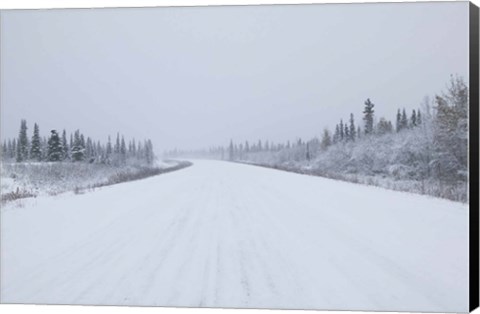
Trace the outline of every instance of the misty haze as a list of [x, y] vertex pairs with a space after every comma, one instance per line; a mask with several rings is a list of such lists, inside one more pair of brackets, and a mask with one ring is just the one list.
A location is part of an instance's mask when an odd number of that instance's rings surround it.
[[468, 2], [439, 3], [190, 7], [107, 9], [1, 10], [1, 118], [1, 301], [7, 303], [122, 305], [346, 310], [463, 312], [468, 310], [468, 146], [469, 74]]

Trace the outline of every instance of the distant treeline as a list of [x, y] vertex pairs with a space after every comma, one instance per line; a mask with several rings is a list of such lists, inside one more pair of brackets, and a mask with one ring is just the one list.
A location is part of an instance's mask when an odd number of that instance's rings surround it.
[[65, 129], [60, 135], [56, 130], [51, 130], [48, 138], [40, 135], [40, 130], [39, 125], [35, 123], [33, 129], [33, 133], [30, 139], [27, 133], [28, 128], [26, 120], [21, 120], [18, 138], [10, 139], [4, 139], [2, 147], [2, 160], [6, 161], [22, 163], [23, 162], [77, 162], [100, 163], [112, 165], [139, 164], [151, 165], [155, 158], [152, 142], [148, 139], [141, 142], [137, 142], [133, 139], [127, 142], [125, 141], [124, 137], [117, 133], [116, 140], [113, 144], [109, 135], [107, 144], [95, 141], [89, 137], [86, 137], [78, 130], [68, 136]]
[[350, 181], [381, 186], [393, 189], [431, 195], [464, 202], [468, 200], [468, 87], [461, 77], [452, 76], [446, 90], [432, 100], [426, 97], [421, 107], [409, 110], [399, 108], [393, 122], [383, 117], [377, 118], [374, 109], [376, 105], [368, 98], [363, 105], [361, 126], [357, 124], [353, 113], [349, 114], [348, 119], [341, 119], [332, 132], [326, 128], [321, 132], [321, 136], [305, 140], [299, 138], [281, 144], [266, 140], [262, 141], [236, 143], [232, 141], [226, 146], [220, 146], [202, 150], [188, 151], [176, 149], [165, 153], [168, 158], [187, 157], [211, 158], [249, 163], [281, 169]]

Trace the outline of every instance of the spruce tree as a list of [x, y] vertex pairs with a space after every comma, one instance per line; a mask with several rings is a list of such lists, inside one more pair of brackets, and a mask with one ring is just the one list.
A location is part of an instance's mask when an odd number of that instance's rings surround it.
[[310, 148], [309, 142], [307, 142], [306, 145], [306, 154], [305, 156], [307, 161], [310, 161], [311, 157]]
[[412, 128], [417, 126], [417, 117], [415, 109], [413, 109], [410, 121]]
[[346, 141], [350, 141], [350, 140], [349, 128], [346, 123], [344, 127], [345, 128], [344, 132], [344, 136]]
[[48, 161], [54, 161], [52, 162], [60, 161], [62, 160], [63, 154], [63, 149], [60, 138], [56, 130], [51, 130], [51, 135], [48, 141]]
[[324, 130], [321, 142], [321, 147], [324, 151], [325, 150], [332, 144], [332, 140], [329, 132], [328, 129], [324, 129]]
[[64, 129], [62, 133], [62, 144], [63, 150], [62, 159], [65, 160], [70, 159], [69, 146], [67, 140], [66, 130]]
[[17, 140], [15, 139], [13, 139], [12, 143], [11, 156], [10, 156], [12, 159], [16, 157], [17, 153]]
[[112, 137], [108, 136], [108, 140], [106, 148], [106, 158], [108, 163], [110, 161], [112, 156], [112, 151], [113, 153], [112, 148], [111, 138]]
[[83, 144], [82, 146], [82, 141], [81, 136], [79, 130], [76, 130], [74, 134], [73, 145], [71, 149], [71, 157], [72, 161], [78, 162], [79, 161], [83, 161], [85, 157], [85, 150]]
[[229, 146], [228, 153], [229, 151], [228, 159], [229, 161], [233, 161], [234, 159], [234, 147], [233, 142], [231, 139]]
[[365, 122], [365, 129], [364, 131], [366, 135], [372, 134], [373, 132], [374, 108], [374, 104], [370, 101], [370, 99], [365, 100], [365, 105], [363, 113], [364, 113], [364, 117], [363, 118]]
[[30, 157], [33, 160], [37, 161], [41, 161], [42, 159], [41, 141], [39, 131], [39, 127], [35, 122], [34, 126], [34, 130], [33, 135], [31, 140]]
[[343, 141], [345, 137], [344, 130], [344, 126], [343, 121], [341, 118], [339, 125], [339, 131], [340, 141]]
[[6, 160], [8, 155], [8, 147], [7, 142], [5, 139], [2, 146], [1, 156], [2, 160]]
[[26, 120], [22, 119], [19, 134], [17, 145], [17, 149], [16, 160], [18, 162], [22, 162], [28, 160], [28, 156], [29, 146], [27, 134], [27, 124]]
[[126, 159], [126, 147], [124, 138], [123, 135], [121, 139], [120, 150], [120, 158], [122, 163], [125, 163]]
[[352, 112], [350, 115], [350, 120], [349, 135], [351, 140], [354, 141], [355, 141], [356, 137], [356, 130], [354, 122], [354, 116]]
[[397, 119], [396, 126], [397, 132], [400, 132], [402, 129], [402, 112], [401, 114], [400, 109], [398, 109], [397, 112]]
[[338, 124], [337, 124], [335, 128], [335, 131], [333, 137], [333, 143], [336, 143], [340, 141], [340, 128]]
[[405, 107], [402, 111], [401, 121], [400, 125], [401, 123], [401, 127], [402, 131], [403, 129], [407, 129], [408, 127], [408, 120], [407, 115], [405, 109]]

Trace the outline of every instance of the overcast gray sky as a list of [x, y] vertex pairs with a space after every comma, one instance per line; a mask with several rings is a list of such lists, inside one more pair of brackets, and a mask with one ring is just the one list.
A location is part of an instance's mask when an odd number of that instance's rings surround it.
[[197, 148], [218, 144], [227, 144], [230, 138], [238, 141], [264, 139], [276, 141], [319, 136], [324, 126], [332, 129], [340, 118], [346, 119], [352, 111], [358, 124], [365, 99], [369, 97], [376, 105], [376, 114], [393, 120], [397, 107], [417, 108], [424, 96], [437, 93], [444, 88], [452, 73], [468, 78], [468, 2], [448, 3], [352, 4], [269, 6], [56, 10], [1, 11], [1, 138], [17, 137], [21, 118], [27, 119], [30, 135], [35, 121], [39, 124], [43, 136], [51, 129], [83, 130], [84, 135], [103, 140], [119, 131], [129, 138], [151, 138], [157, 151], [173, 148]]

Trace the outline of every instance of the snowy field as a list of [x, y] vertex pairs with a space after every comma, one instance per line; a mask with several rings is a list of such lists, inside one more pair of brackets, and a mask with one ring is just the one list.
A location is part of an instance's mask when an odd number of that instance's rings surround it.
[[194, 161], [194, 165], [185, 169], [137, 181], [106, 187], [80, 195], [64, 194], [19, 200], [3, 206], [1, 214], [1, 301], [7, 303], [94, 304], [262, 308], [468, 312], [468, 205], [446, 200], [252, 166], [218, 161]]

